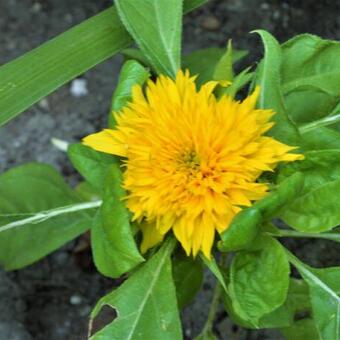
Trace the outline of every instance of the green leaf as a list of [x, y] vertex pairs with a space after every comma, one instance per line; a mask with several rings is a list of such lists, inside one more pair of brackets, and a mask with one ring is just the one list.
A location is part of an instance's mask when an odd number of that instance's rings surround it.
[[303, 145], [305, 149], [313, 150], [328, 149], [340, 149], [340, 133], [332, 129], [325, 127], [318, 127], [320, 128], [303, 133]]
[[96, 189], [101, 192], [104, 188], [104, 185], [108, 169], [112, 164], [117, 164], [118, 161], [112, 156], [95, 150], [82, 144], [73, 144], [68, 147], [68, 155], [72, 163], [79, 173]]
[[264, 221], [276, 216], [278, 212], [296, 197], [299, 196], [303, 186], [304, 180], [303, 176], [300, 172], [296, 172], [281, 183], [268, 195], [263, 199], [253, 204], [252, 207], [244, 209], [236, 215], [228, 229], [221, 234], [221, 240], [218, 244], [219, 251], [233, 251], [247, 248], [258, 234], [261, 225]]
[[233, 71], [233, 52], [231, 40], [229, 40], [228, 43], [226, 52], [224, 53], [218, 62], [215, 68], [213, 75], [213, 80], [219, 81], [221, 80], [225, 80], [232, 81], [234, 76]]
[[340, 278], [340, 267], [327, 268], [323, 269], [318, 269], [312, 268], [304, 264], [291, 253], [287, 252], [291, 263], [297, 268], [301, 275], [308, 284], [315, 322], [319, 332], [321, 339], [339, 339], [340, 335], [340, 290], [339, 286]]
[[312, 308], [309, 295], [309, 290], [307, 284], [303, 280], [291, 279], [290, 282], [289, 290], [285, 304], [283, 306], [289, 314], [290, 322], [290, 326], [288, 327], [279, 326], [281, 331], [284, 335], [287, 340], [303, 340], [307, 339], [314, 340], [321, 340], [318, 334], [315, 322], [312, 317]]
[[133, 42], [122, 25], [114, 8], [105, 11], [87, 20], [30, 52], [0, 68], [0, 125], [2, 125], [62, 85], [118, 52]]
[[92, 336], [91, 340], [126, 339], [138, 339], [142, 340], [149, 339], [176, 340], [182, 339], [181, 327], [177, 307], [175, 287], [173, 282], [170, 256], [173, 249], [174, 243], [168, 240], [156, 254], [138, 270], [129, 277], [120, 287], [101, 299], [96, 306], [91, 315], [92, 320], [97, 316], [102, 308], [107, 305], [116, 310], [117, 314], [117, 318], [111, 323]]
[[180, 67], [181, 40], [182, 18], [182, 7], [183, 5], [181, 0], [157, 0], [159, 1], [147, 0], [138, 3], [134, 0], [116, 0], [115, 3], [120, 17], [126, 28], [139, 46], [146, 57], [155, 68], [159, 74], [164, 74], [175, 77]]
[[285, 98], [287, 109], [294, 121], [300, 124], [309, 122], [326, 116], [332, 114], [340, 99], [340, 89], [338, 85], [340, 81], [340, 63], [338, 58], [340, 51], [340, 43], [336, 41], [326, 40], [320, 38], [309, 34], [305, 34], [295, 37], [282, 45], [283, 60], [282, 65], [282, 88]]
[[[74, 27], [42, 45], [0, 68], [0, 126], [4, 124], [61, 86], [122, 50], [130, 45], [133, 41], [129, 34], [127, 33], [118, 16], [115, 8], [110, 8]], [[206, 2], [206, 0], [184, 0], [184, 12], [186, 13]]]
[[222, 89], [224, 94], [228, 95], [232, 97], [235, 97], [238, 91], [239, 91], [252, 81], [254, 74], [253, 72], [249, 72], [250, 68], [247, 68], [244, 70], [236, 76], [235, 76], [231, 85], [227, 87]]
[[280, 217], [289, 225], [295, 229], [300, 231], [313, 233], [314, 232], [320, 232], [329, 230], [340, 224], [338, 192], [340, 189], [340, 178], [338, 180], [326, 183], [296, 199], [280, 213]]
[[264, 45], [265, 53], [263, 60], [257, 70], [257, 83], [260, 87], [260, 95], [258, 103], [258, 106], [263, 109], [272, 109], [277, 113], [272, 117], [276, 124], [274, 126], [268, 133], [281, 141], [295, 146], [299, 145], [299, 134], [297, 129], [293, 122], [289, 118], [283, 101], [283, 97], [281, 91], [281, 78], [280, 74], [282, 61], [281, 48], [279, 44], [272, 35], [265, 31], [261, 30], [258, 30], [254, 33], [258, 33], [261, 37]]
[[190, 257], [184, 256], [176, 256], [173, 260], [173, 275], [174, 281], [176, 288], [177, 298], [178, 304], [181, 309], [191, 302], [201, 287], [203, 280], [203, 266], [199, 260], [195, 260]]
[[304, 185], [301, 193], [307, 193], [329, 182], [340, 179], [340, 150], [329, 149], [331, 150], [308, 151], [304, 153], [305, 159], [301, 161], [288, 164], [281, 168], [279, 174], [279, 182], [298, 172], [302, 173], [304, 178]]
[[[214, 71], [218, 63], [221, 59], [225, 52], [224, 48], [207, 48], [192, 52], [192, 53], [184, 56], [182, 62], [182, 69], [190, 69], [190, 74], [194, 75], [198, 75], [196, 83], [200, 86], [205, 83], [209, 81], [213, 78]], [[233, 50], [233, 64], [245, 56], [249, 52], [241, 50]]]
[[286, 340], [322, 340], [319, 335], [317, 329], [313, 320], [308, 318], [307, 319], [297, 320], [291, 327], [285, 328], [281, 328], [280, 330], [284, 336]]
[[[119, 80], [116, 88], [114, 92], [113, 97], [111, 109], [114, 113], [122, 109], [131, 99], [131, 92], [134, 85], [142, 85], [149, 77], [149, 72], [141, 65], [135, 61], [131, 60], [126, 62], [125, 62], [121, 70]], [[114, 117], [111, 111], [109, 118], [109, 127], [113, 129], [116, 123]]]
[[255, 329], [258, 328], [285, 328], [295, 326], [295, 319], [310, 319], [311, 310], [311, 306], [309, 301], [308, 288], [304, 281], [300, 280], [290, 279], [289, 288], [286, 300], [283, 305], [282, 305], [270, 313], [263, 316], [256, 327], [242, 318], [234, 309], [230, 298], [226, 293], [223, 297], [226, 310], [228, 314], [235, 323], [245, 328]]
[[252, 208], [248, 208], [243, 211], [236, 216], [227, 230], [221, 234], [221, 240], [218, 244], [219, 250], [225, 252], [235, 251], [246, 248], [255, 239], [258, 234], [259, 230], [259, 226], [262, 221], [262, 217], [261, 213], [258, 209]]
[[[35, 163], [31, 163], [13, 169], [0, 176], [0, 264], [7, 270], [18, 269], [37, 261], [79, 235], [91, 227], [92, 219], [91, 209], [91, 204], [86, 209], [86, 203], [82, 204], [76, 194], [67, 186], [62, 178], [54, 169], [47, 165]], [[100, 206], [93, 203], [93, 208]]]
[[108, 242], [112, 248], [112, 253], [115, 255], [111, 258], [114, 262], [111, 266], [117, 269], [110, 274], [111, 277], [118, 277], [134, 268], [144, 260], [139, 251], [133, 236], [132, 227], [130, 223], [131, 216], [123, 200], [122, 199], [127, 196], [122, 186], [122, 175], [118, 164], [112, 164], [108, 170], [105, 186], [104, 198], [102, 206], [100, 210], [101, 214], [101, 224]]
[[93, 225], [91, 229], [91, 246], [93, 257], [94, 262], [97, 269], [102, 275], [113, 278], [119, 277], [122, 273], [126, 271], [126, 267], [117, 260], [121, 258], [120, 252], [112, 245], [106, 232], [102, 224], [101, 218], [101, 214], [99, 212], [93, 221]]
[[281, 170], [279, 179], [299, 171], [304, 175], [304, 186], [302, 191], [298, 197], [292, 197], [290, 203], [283, 207], [280, 213], [280, 217], [290, 226], [300, 231], [312, 233], [326, 231], [340, 224], [340, 214], [337, 213], [338, 209], [338, 202], [337, 191], [340, 187], [340, 150], [322, 150], [318, 151], [305, 152], [306, 159], [302, 161], [287, 165]]
[[213, 257], [210, 260], [206, 258], [203, 254], [200, 254], [200, 256], [204, 263], [214, 275], [217, 279], [223, 288], [225, 292], [228, 292], [228, 289], [226, 284], [224, 275], [216, 261]]
[[286, 298], [289, 284], [289, 264], [284, 250], [280, 244], [274, 239], [264, 236], [252, 251], [241, 251], [236, 254], [232, 262], [230, 272], [230, 277], [229, 292], [233, 307], [238, 315], [255, 327], [259, 327], [259, 322], [262, 317], [271, 312], [283, 304]]

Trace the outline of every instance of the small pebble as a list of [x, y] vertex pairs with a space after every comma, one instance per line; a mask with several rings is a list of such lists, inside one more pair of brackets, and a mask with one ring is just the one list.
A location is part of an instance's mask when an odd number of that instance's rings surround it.
[[32, 10], [33, 13], [37, 13], [40, 12], [42, 7], [40, 3], [39, 2], [35, 2], [32, 6], [31, 10]]
[[70, 90], [71, 94], [75, 97], [80, 97], [85, 96], [88, 94], [87, 83], [86, 79], [76, 79], [72, 81]]
[[43, 99], [38, 103], [39, 107], [45, 110], [48, 110], [49, 108], [49, 103], [47, 99], [45, 98]]
[[73, 294], [70, 298], [70, 304], [75, 305], [80, 305], [82, 302], [82, 297], [76, 294], [74, 296]]
[[262, 10], [268, 10], [270, 8], [269, 4], [264, 2], [264, 3], [261, 4], [260, 7]]
[[214, 16], [208, 16], [204, 18], [202, 22], [202, 27], [208, 30], [217, 30], [221, 25], [220, 21]]

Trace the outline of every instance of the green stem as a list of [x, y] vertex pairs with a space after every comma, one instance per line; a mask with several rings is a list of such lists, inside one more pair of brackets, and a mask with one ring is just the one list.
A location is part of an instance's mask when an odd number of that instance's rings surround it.
[[222, 288], [221, 284], [217, 281], [215, 287], [212, 300], [209, 311], [208, 317], [202, 332], [201, 334], [203, 335], [207, 335], [208, 334], [212, 331], [213, 323], [215, 319], [219, 304], [220, 296], [221, 298]]
[[310, 238], [327, 239], [332, 240], [338, 242], [340, 242], [340, 233], [304, 233], [292, 230], [281, 230], [280, 229], [279, 234], [271, 234], [272, 236], [281, 237], [287, 237], [306, 238]]
[[340, 113], [330, 116], [328, 116], [312, 122], [310, 123], [305, 124], [299, 128], [299, 130], [301, 134], [306, 133], [317, 128], [326, 126], [334, 124], [340, 122]]

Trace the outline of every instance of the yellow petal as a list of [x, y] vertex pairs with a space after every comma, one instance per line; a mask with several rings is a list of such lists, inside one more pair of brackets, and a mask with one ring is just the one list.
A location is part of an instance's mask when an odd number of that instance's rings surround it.
[[141, 229], [143, 234], [143, 239], [141, 245], [141, 251], [143, 254], [149, 249], [160, 243], [163, 239], [164, 238], [164, 234], [159, 233], [159, 232], [156, 228], [156, 227], [155, 223], [142, 222], [140, 226]]
[[125, 157], [127, 154], [127, 145], [123, 143], [123, 136], [119, 131], [115, 131], [107, 129], [97, 133], [93, 134], [86, 137], [82, 140], [84, 145], [88, 146], [98, 151], [120, 156]]

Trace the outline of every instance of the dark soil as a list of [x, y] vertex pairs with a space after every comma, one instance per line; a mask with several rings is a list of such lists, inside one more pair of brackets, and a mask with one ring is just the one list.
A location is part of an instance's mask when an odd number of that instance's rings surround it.
[[[100, 276], [93, 266], [89, 250], [75, 251], [82, 240], [75, 240], [38, 263], [23, 270], [9, 273], [0, 272], [0, 340], [46, 340], [69, 340], [86, 339], [88, 316], [91, 309], [100, 296], [112, 289], [113, 282]], [[86, 73], [82, 78], [87, 82], [88, 94], [81, 97], [72, 96], [69, 84], [64, 86], [0, 130], [0, 172], [29, 161], [39, 161], [54, 165], [73, 185], [80, 179], [65, 156], [49, 142], [53, 136], [73, 143], [84, 136], [105, 126], [111, 98], [121, 64], [122, 58], [117, 56]], [[199, 48], [224, 45], [231, 36], [235, 47], [250, 50], [249, 63], [253, 63], [261, 56], [262, 48], [259, 38], [247, 33], [258, 28], [266, 29], [275, 35], [282, 42], [296, 34], [306, 32], [317, 34], [325, 38], [340, 39], [340, 3], [332, 0], [285, 1], [235, 0], [215, 1], [187, 16], [184, 21], [184, 53]], [[76, 24], [110, 6], [109, 0], [58, 0], [0, 0], [0, 65], [17, 57]], [[340, 264], [339, 245], [327, 241], [301, 240], [287, 243], [289, 247], [305, 261], [315, 266]], [[207, 274], [203, 290], [192, 305], [183, 314], [184, 328], [187, 338], [192, 339], [200, 330], [207, 314], [213, 281], [211, 275]], [[255, 331], [241, 330], [233, 324], [222, 310], [218, 316], [215, 329], [221, 339], [280, 339], [280, 335], [273, 331]]]

